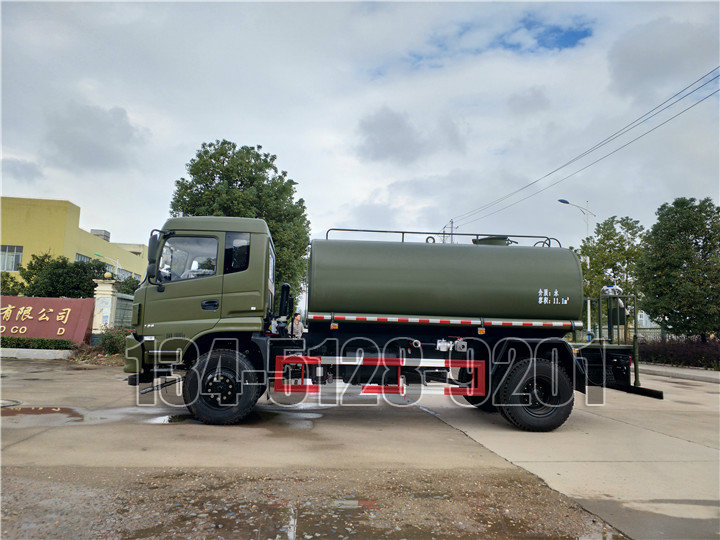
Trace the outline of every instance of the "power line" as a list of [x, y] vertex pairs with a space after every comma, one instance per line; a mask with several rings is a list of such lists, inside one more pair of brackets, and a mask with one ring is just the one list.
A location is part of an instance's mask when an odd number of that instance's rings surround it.
[[501, 202], [526, 189], [566, 167], [598, 149], [604, 146], [667, 109], [699, 90], [711, 82], [719, 78], [719, 74], [680, 98], [652, 114], [651, 113], [676, 96], [702, 79], [702, 77], [653, 109], [652, 109], [640, 117], [589, 149], [554, 170], [522, 187], [517, 189], [459, 217], [453, 219], [457, 221], [461, 221], [490, 207]]
[[682, 114], [693, 108], [720, 91], [720, 89], [714, 91], [661, 123], [626, 143], [578, 170], [566, 176], [531, 194], [490, 213], [474, 219], [463, 224], [462, 226], [487, 218], [528, 199], [554, 186], [587, 169], [597, 163], [612, 155], [636, 141], [652, 132], [676, 118]]
[[[665, 107], [664, 105], [720, 68], [719, 65], [668, 98], [664, 101], [631, 122], [622, 128], [616, 131], [589, 149], [541, 177], [527, 184], [480, 207], [460, 215], [453, 218], [455, 222], [460, 221], [480, 212], [534, 185], [562, 169], [568, 166], [612, 141], [689, 96], [719, 77], [720, 75], [716, 76], [702, 85], [676, 100]], [[657, 110], [662, 106], [662, 110]]]
[[719, 77], [717, 76], [677, 100], [651, 115], [656, 110], [719, 68], [718, 66], [678, 92], [663, 102], [625, 126], [612, 134], [589, 149], [540, 178], [476, 209], [456, 217], [452, 219], [457, 221], [470, 216], [488, 208], [528, 188], [571, 164], [622, 135], [660, 113], [708, 84]]

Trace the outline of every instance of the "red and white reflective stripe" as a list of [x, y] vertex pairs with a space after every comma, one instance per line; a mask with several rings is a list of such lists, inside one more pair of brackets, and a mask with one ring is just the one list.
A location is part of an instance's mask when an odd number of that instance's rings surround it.
[[308, 320], [317, 320], [347, 322], [374, 322], [397, 323], [456, 325], [499, 327], [558, 328], [569, 328], [582, 329], [584, 324], [580, 321], [532, 321], [488, 319], [488, 320], [464, 318], [412, 317], [408, 317], [373, 315], [327, 314], [312, 313], [308, 315]]
[[382, 357], [354, 356], [343, 357], [339, 356], [302, 356], [279, 356], [275, 358], [278, 365], [290, 364], [303, 365], [354, 365], [396, 367], [431, 367], [454, 368], [460, 367], [469, 368], [480, 368], [485, 362], [481, 360], [449, 359], [443, 358], [416, 358]]
[[572, 328], [573, 326], [581, 328], [583, 323], [575, 322], [575, 323], [567, 321], [519, 321], [489, 320], [484, 321], [484, 326], [505, 327], [555, 327]]
[[[306, 378], [306, 366], [310, 371], [310, 366], [316, 366], [325, 364], [397, 367], [397, 385], [383, 385], [369, 384], [361, 385], [361, 394], [406, 395], [407, 391], [401, 371], [401, 367], [427, 367], [466, 368], [472, 371], [472, 379], [470, 387], [461, 387], [451, 384], [434, 386], [426, 393], [438, 393], [444, 395], [454, 395], [481, 396], [485, 395], [485, 361], [480, 360], [400, 358], [366, 357], [362, 356], [350, 357], [324, 356], [276, 356], [273, 388], [276, 393], [320, 393], [323, 385], [317, 384], [312, 384], [312, 378]], [[304, 382], [298, 385], [284, 379], [285, 373], [285, 365], [299, 365], [301, 370], [299, 379]], [[422, 386], [419, 391], [424, 392], [430, 387]], [[329, 388], [331, 392], [337, 388]]]
[[336, 314], [334, 316], [329, 314], [308, 314], [308, 320], [328, 320], [354, 322], [376, 322], [399, 323], [434, 324], [459, 325], [482, 325], [482, 319], [435, 318], [429, 317], [410, 317], [388, 316], [364, 315]]

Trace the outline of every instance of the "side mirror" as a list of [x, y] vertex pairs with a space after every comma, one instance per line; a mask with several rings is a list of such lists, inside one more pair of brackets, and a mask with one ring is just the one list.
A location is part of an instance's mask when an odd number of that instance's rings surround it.
[[156, 278], [156, 269], [157, 267], [155, 262], [151, 262], [147, 267], [146, 273], [148, 280], [148, 281], [153, 280]]
[[149, 238], [148, 247], [148, 262], [153, 266], [157, 261], [157, 254], [160, 241], [158, 232], [153, 232]]
[[290, 286], [288, 283], [284, 283], [281, 287], [280, 299], [279, 310], [279, 316], [281, 317], [285, 316], [286, 317], [290, 316], [292, 312], [290, 304]]

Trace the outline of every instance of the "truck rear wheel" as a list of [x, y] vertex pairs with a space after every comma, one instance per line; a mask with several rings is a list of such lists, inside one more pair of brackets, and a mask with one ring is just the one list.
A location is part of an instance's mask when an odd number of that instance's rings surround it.
[[252, 409], [260, 396], [262, 388], [258, 381], [259, 377], [253, 366], [243, 354], [230, 349], [219, 349], [200, 356], [193, 366], [188, 369], [183, 386], [183, 398], [190, 412], [203, 423], [220, 425], [235, 424], [242, 420]]
[[564, 369], [544, 358], [522, 360], [515, 364], [505, 378], [499, 390], [503, 415], [507, 420], [519, 428], [526, 431], [543, 432], [552, 431], [564, 423], [571, 413], [574, 402], [574, 392], [570, 378]]

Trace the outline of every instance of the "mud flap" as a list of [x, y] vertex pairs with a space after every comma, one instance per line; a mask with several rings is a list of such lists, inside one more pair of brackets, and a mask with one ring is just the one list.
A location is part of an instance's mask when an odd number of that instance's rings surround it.
[[635, 394], [647, 397], [658, 399], [664, 399], [664, 393], [661, 391], [643, 387], [639, 386], [616, 384], [612, 385], [608, 385], [607, 388], [613, 389], [628, 393]]

